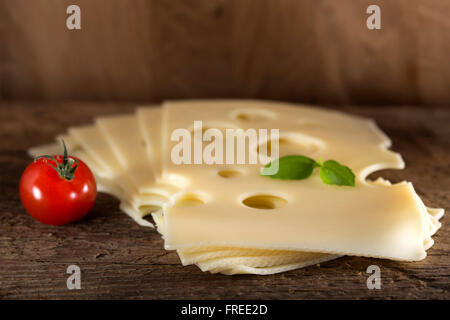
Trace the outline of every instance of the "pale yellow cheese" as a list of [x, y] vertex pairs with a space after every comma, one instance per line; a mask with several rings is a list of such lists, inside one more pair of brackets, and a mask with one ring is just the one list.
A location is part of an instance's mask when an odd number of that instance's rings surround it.
[[[410, 183], [401, 183], [390, 186], [379, 186], [366, 182], [366, 176], [377, 170], [385, 168], [403, 168], [404, 164], [399, 155], [387, 150], [391, 142], [375, 125], [372, 121], [331, 111], [275, 103], [248, 101], [192, 101], [165, 104], [164, 125], [164, 178], [168, 181], [183, 181], [185, 189], [174, 197], [164, 206], [165, 228], [165, 245], [167, 249], [179, 249], [203, 246], [225, 246], [306, 251], [379, 257], [401, 260], [419, 260], [425, 257], [427, 247], [431, 244], [430, 219], [425, 207], [416, 194]], [[223, 178], [217, 173], [224, 169], [224, 165], [175, 165], [170, 158], [170, 150], [177, 143], [170, 141], [171, 132], [179, 128], [191, 128], [194, 121], [202, 120], [205, 126], [212, 127], [218, 123], [218, 118], [222, 127], [261, 128], [279, 128], [287, 143], [279, 147], [283, 156], [283, 148], [300, 154], [336, 160], [349, 166], [356, 173], [357, 183], [355, 188], [324, 185], [316, 173], [308, 179], [300, 181], [282, 181], [259, 176], [260, 165], [226, 166], [227, 170], [239, 170], [241, 175], [234, 178]], [[270, 210], [251, 208], [243, 204], [244, 199], [256, 195], [278, 197], [284, 200], [286, 206]], [[305, 137], [309, 138], [291, 142], [290, 137]], [[305, 146], [309, 141], [320, 141], [314, 146]], [[184, 205], [188, 197], [190, 206]]]
[[[260, 250], [256, 249], [236, 248], [205, 247], [203, 248], [176, 250], [183, 265], [196, 264], [203, 272], [220, 273], [229, 275], [238, 274], [249, 274], [268, 275], [292, 270], [309, 266], [338, 258], [340, 256], [334, 255], [299, 252]], [[159, 232], [163, 233], [163, 216], [161, 211], [152, 214]]]
[[[116, 156], [115, 152], [108, 142], [101, 130], [96, 126], [73, 127], [68, 130], [70, 134], [79, 144], [85, 150], [98, 162], [103, 164], [104, 167], [107, 168], [102, 185], [104, 190], [115, 190], [114, 195], [118, 197], [122, 202], [121, 209], [138, 223], [143, 226], [154, 226], [148, 221], [142, 218], [151, 212], [152, 208], [161, 206], [167, 199], [159, 194], [139, 194], [137, 187], [124, 168]], [[131, 206], [122, 203], [131, 203]]]
[[[310, 256], [306, 255], [299, 255], [298, 259], [294, 260], [295, 262], [290, 263], [264, 267], [256, 267], [250, 262], [231, 260], [225, 259], [219, 267], [213, 268], [214, 264], [201, 262], [197, 264], [202, 271], [208, 271], [212, 273], [220, 273], [228, 275], [241, 274], [248, 274], [267, 275], [279, 273], [302, 268], [321, 263], [335, 259], [340, 256], [336, 256], [325, 254], [311, 254]], [[229, 265], [228, 269], [226, 266], [227, 262]]]
[[[183, 265], [196, 264], [203, 271], [210, 271], [214, 273], [235, 274], [243, 273], [266, 274], [271, 274], [308, 266], [338, 258], [338, 255], [333, 255], [310, 253], [294, 251], [281, 251], [250, 249], [246, 248], [221, 247], [201, 247], [176, 250]], [[162, 211], [152, 213], [152, 215], [158, 230], [164, 237], [164, 221]], [[122, 208], [124, 211], [128, 208]]]
[[[296, 268], [317, 263], [318, 259], [324, 261], [323, 255], [318, 255], [307, 253], [251, 249], [226, 247], [198, 247], [178, 251], [182, 265], [202, 263], [200, 268], [204, 271], [232, 273], [244, 273], [240, 271], [230, 271], [229, 269], [240, 267], [245, 268], [245, 272], [250, 273], [253, 268], [256, 274], [270, 274], [294, 268], [292, 261], [301, 261], [301, 264], [297, 263]], [[100, 174], [103, 178], [97, 178], [98, 187], [99, 191], [110, 193], [122, 200], [120, 206], [121, 210], [126, 213], [142, 226], [149, 226], [149, 222], [143, 219], [147, 212], [133, 208], [127, 200], [122, 188], [116, 186], [118, 181], [123, 181], [123, 176], [120, 180], [116, 178], [124, 174], [121, 165], [117, 163], [113, 154], [100, 131], [95, 126], [86, 126], [84, 127], [74, 127], [70, 129], [71, 136], [61, 136], [66, 142], [69, 152], [87, 163], [96, 175]], [[45, 154], [60, 154], [58, 143], [29, 150], [33, 156]], [[157, 211], [152, 214], [160, 232], [162, 230], [163, 216], [161, 211]], [[158, 139], [157, 131], [152, 139]], [[92, 157], [84, 148], [91, 151]], [[336, 256], [329, 256], [328, 259], [332, 259]], [[149, 198], [155, 198], [155, 194]], [[147, 140], [150, 144], [152, 140]], [[235, 258], [230, 260], [230, 256]], [[131, 188], [128, 182], [128, 188]]]
[[[330, 255], [322, 253], [311, 253], [295, 251], [265, 250], [261, 249], [211, 245], [200, 245], [177, 250], [183, 264], [196, 263], [203, 271], [218, 272], [229, 274], [244, 273], [269, 274], [298, 268], [336, 258], [340, 255]], [[106, 124], [106, 130], [102, 128], [103, 138], [108, 142], [109, 150], [116, 158], [121, 163], [111, 170], [110, 174], [119, 170], [121, 175], [128, 175], [129, 168], [138, 168], [142, 165], [151, 170], [154, 177], [158, 177], [161, 165], [161, 156], [158, 132], [161, 124], [151, 125], [151, 119], [160, 119], [160, 111], [155, 108], [141, 108], [137, 113], [137, 119], [121, 119], [112, 123]], [[166, 201], [165, 196], [170, 196], [176, 188], [169, 188], [163, 182], [156, 186], [154, 180], [145, 182], [155, 194], [140, 194], [136, 196], [136, 190], [129, 186], [124, 189], [129, 190], [133, 198], [139, 197], [142, 204], [142, 197], [148, 196], [150, 204], [158, 196], [160, 205]], [[128, 144], [129, 140], [122, 137], [132, 135], [136, 137], [140, 136], [141, 148], [139, 153], [142, 157], [144, 149], [150, 162], [146, 164], [135, 160], [133, 156], [137, 143], [132, 148]], [[425, 220], [429, 220], [428, 224], [429, 234], [433, 234], [440, 226], [439, 219], [443, 213], [443, 209], [429, 209], [430, 215], [426, 214]], [[121, 209], [132, 216], [143, 215], [142, 211], [137, 210], [135, 205], [129, 205], [129, 196], [124, 196], [122, 188], [117, 194], [119, 198], [128, 200], [121, 201]], [[114, 186], [114, 174], [108, 176], [108, 159], [106, 166], [100, 165], [95, 169], [111, 180], [105, 184]], [[161, 234], [164, 217], [161, 211], [153, 213], [153, 217]], [[301, 146], [303, 152], [317, 153], [318, 146], [309, 147], [303, 143], [294, 146], [294, 152], [297, 146]], [[95, 141], [102, 141], [94, 134], [84, 139]], [[424, 242], [431, 246], [432, 242], [431, 238], [425, 236]], [[223, 125], [238, 127], [238, 124], [222, 122]], [[185, 198], [182, 192], [171, 199]], [[133, 128], [132, 133], [120, 134], [129, 128]], [[311, 127], [313, 122], [304, 121], [303, 125]], [[93, 156], [93, 162], [99, 159], [104, 160], [104, 154], [98, 158]], [[387, 147], [386, 140], [380, 139], [383, 147]], [[140, 134], [135, 130], [136, 126], [128, 126], [137, 123]], [[375, 170], [380, 167], [378, 163], [369, 170]], [[136, 175], [137, 170], [131, 170], [131, 176]], [[397, 154], [392, 159], [401, 161]], [[284, 150], [292, 151], [292, 144], [290, 146]], [[100, 150], [98, 146], [90, 149], [96, 151]], [[117, 124], [121, 122], [129, 124], [125, 126]], [[234, 117], [239, 115], [235, 110]], [[192, 193], [189, 189], [184, 192]], [[158, 139], [152, 141], [153, 136]], [[121, 135], [121, 139], [115, 140]], [[252, 119], [253, 115], [246, 120]], [[319, 149], [324, 147], [319, 145]], [[135, 179], [131, 179], [137, 184]]]
[[[223, 259], [231, 257], [238, 257], [242, 260], [248, 257], [253, 257], [258, 256], [264, 262], [258, 267], [264, 267], [264, 263], [274, 260], [272, 257], [275, 253], [272, 251], [229, 247], [225, 248], [217, 247], [196, 247], [185, 250], [177, 250], [178, 254], [183, 265], [194, 264], [202, 261], [214, 259], [209, 265], [217, 270], [222, 266], [222, 268], [229, 267], [230, 262]], [[138, 119], [141, 134], [145, 142], [147, 153], [154, 169], [154, 173], [156, 177], [161, 175], [161, 119], [161, 108], [142, 107], [137, 110], [136, 115]], [[279, 264], [285, 264], [289, 262], [292, 255], [298, 256], [302, 256], [302, 252], [295, 252], [277, 251]], [[159, 232], [163, 235], [163, 215], [161, 210], [152, 214]], [[310, 254], [303, 257], [303, 262], [310, 258], [312, 265], [316, 259]], [[122, 204], [122, 210], [131, 210], [131, 208], [126, 208], [126, 205]], [[203, 269], [208, 268], [204, 263]], [[165, 184], [159, 183], [160, 186]]]
[[159, 179], [162, 172], [161, 145], [161, 131], [162, 111], [162, 107], [139, 107], [136, 112], [136, 117], [138, 121], [140, 133], [142, 138], [145, 143], [145, 147], [147, 154], [149, 160], [153, 169], [154, 176]]
[[116, 182], [123, 189], [123, 193], [127, 194], [130, 197], [138, 191], [136, 187], [126, 173], [126, 172], [116, 158], [112, 150], [109, 146], [105, 138], [97, 127], [92, 125], [79, 127], [72, 127], [68, 129], [69, 134], [86, 152], [106, 169], [104, 176]]
[[[296, 268], [304, 267], [337, 258], [340, 256], [326, 255], [319, 255], [312, 253], [289, 251], [279, 251], [238, 248], [216, 247], [202, 247], [204, 248], [186, 249], [177, 251], [184, 266], [195, 262], [203, 271], [219, 272], [227, 274], [247, 273], [264, 274], [269, 274], [286, 271], [284, 267], [291, 268], [294, 266], [289, 260], [300, 261], [302, 262], [295, 264]], [[162, 212], [158, 212], [153, 214], [154, 219], [160, 232], [164, 233], [163, 224], [164, 224]], [[427, 208], [430, 214], [435, 214], [438, 218], [442, 213], [442, 209], [437, 210], [435, 209]], [[387, 181], [380, 178], [373, 183], [382, 185], [391, 184]], [[280, 262], [275, 269], [277, 259]]]
[[[209, 271], [213, 273], [234, 274], [238, 274], [247, 273], [263, 275], [278, 273], [320, 263], [336, 257], [330, 255], [326, 257], [316, 256], [309, 260], [305, 261], [308, 256], [304, 256], [305, 260], [298, 263], [284, 264], [268, 267], [254, 267], [256, 261], [265, 266], [270, 261], [272, 256], [260, 257], [270, 252], [266, 250], [204, 247], [199, 249], [178, 250], [178, 252], [183, 265], [191, 264], [197, 262], [202, 271]], [[95, 161], [82, 151], [84, 150], [77, 145], [68, 136], [64, 137], [70, 153], [82, 159], [92, 168], [96, 168], [95, 170], [100, 170], [98, 166], [92, 165]], [[46, 154], [60, 154], [60, 143], [34, 148], [29, 150], [30, 155], [34, 157]], [[152, 214], [160, 232], [162, 232], [163, 219], [162, 212], [159, 211]], [[443, 214], [443, 209], [429, 209], [430, 214], [436, 221], [440, 227], [439, 219]], [[112, 187], [112, 181], [107, 181], [106, 186], [98, 184], [98, 188], [109, 193]], [[121, 209], [133, 216], [137, 214], [131, 208], [125, 205], [121, 205]], [[388, 181], [379, 178], [375, 183], [390, 185]], [[234, 261], [226, 258], [230, 257], [236, 257], [237, 255], [240, 259], [239, 264]], [[250, 257], [250, 262], [245, 261], [242, 256]], [[258, 256], [259, 261], [251, 260], [253, 256]], [[287, 251], [278, 251], [281, 257]], [[288, 258], [293, 254], [287, 254]], [[273, 255], [274, 251], [269, 253]], [[300, 255], [303, 253], [296, 253]]]
[[140, 132], [138, 121], [136, 115], [124, 115], [99, 118], [96, 121], [97, 124], [122, 167], [127, 173], [134, 183], [140, 194], [151, 194], [155, 193], [164, 196], [170, 196], [174, 187], [172, 187], [168, 190], [163, 186], [155, 187], [155, 174], [146, 150], [146, 143]]
[[310, 260], [306, 263], [301, 261], [297, 263], [282, 265], [271, 267], [265, 267], [261, 268], [257, 267], [251, 267], [244, 264], [238, 265], [233, 266], [229, 268], [221, 268], [209, 270], [204, 269], [201, 263], [199, 267], [204, 271], [208, 271], [212, 273], [221, 273], [226, 275], [245, 274], [268, 275], [285, 272], [306, 267], [316, 264], [322, 263], [331, 260], [330, 256], [326, 256], [325, 258], [319, 258], [314, 261]]
[[[250, 256], [258, 256], [262, 257], [267, 255], [266, 261], [270, 261], [271, 257], [274, 253], [273, 251], [238, 248], [229, 247], [225, 248], [217, 247], [196, 247], [178, 251], [181, 262], [185, 265], [214, 258], [216, 265], [221, 263], [221, 259], [233, 256], [242, 258]], [[160, 109], [154, 108], [142, 108], [137, 109], [137, 117], [140, 125], [141, 133], [146, 143], [146, 148], [152, 163], [156, 163], [154, 173], [157, 177], [160, 175], [161, 150], [160, 139], [161, 126], [155, 121], [162, 118]], [[163, 234], [163, 217], [162, 212], [157, 212], [152, 214], [159, 232]], [[277, 251], [280, 256], [286, 255], [286, 260], [293, 254], [301, 257], [302, 252], [295, 252]], [[317, 259], [310, 254], [305, 256], [313, 263]], [[306, 262], [307, 258], [303, 258], [303, 262]], [[286, 263], [287, 261], [281, 261], [279, 262]]]
[[[119, 177], [124, 175], [127, 171], [123, 169], [122, 165], [115, 161], [116, 158], [111, 149], [111, 144], [106, 143], [104, 135], [96, 127], [88, 126], [81, 128], [78, 127], [70, 129], [70, 133], [79, 141], [81, 145], [92, 152], [97, 160], [101, 162], [115, 174], [110, 176], [111, 181], [115, 181]], [[268, 255], [264, 263], [271, 260], [272, 253], [264, 250], [253, 250], [234, 248], [228, 248], [224, 249], [218, 248], [209, 248], [210, 258], [214, 257], [213, 266], [217, 269], [221, 264], [221, 259], [225, 257], [235, 256], [239, 256], [242, 262], [246, 255], [254, 255], [258, 254], [262, 260], [264, 255]], [[145, 214], [143, 211], [137, 211], [130, 203], [134, 201], [122, 195], [120, 198], [123, 200], [120, 205], [121, 210], [128, 214], [141, 224], [146, 225], [147, 221], [142, 219]], [[180, 258], [183, 264], [190, 264], [205, 260], [208, 258], [202, 248], [196, 248], [191, 250], [186, 258], [183, 252], [179, 252]], [[148, 206], [155, 205], [155, 195], [149, 195], [150, 201], [143, 200], [143, 195], [138, 196], [133, 199], [139, 198], [141, 206]], [[127, 159], [129, 164], [132, 160], [132, 149], [124, 149], [119, 153], [123, 159]], [[152, 145], [154, 139], [159, 137], [157, 135], [158, 130], [155, 130], [152, 141], [148, 135], [146, 140], [148, 145]], [[279, 252], [280, 255], [286, 254], [286, 259], [289, 259], [292, 253]], [[121, 129], [117, 129], [118, 133], [130, 129], [126, 126]], [[158, 124], [153, 124], [152, 127], [156, 128]], [[285, 260], [279, 258], [280, 263]], [[114, 117], [115, 123], [118, 117]], [[298, 251], [295, 255], [301, 255]], [[229, 262], [225, 265], [229, 268]], [[164, 199], [157, 198], [162, 202]], [[115, 141], [114, 139], [110, 137], [111, 141]], [[105, 134], [109, 136], [109, 131]], [[133, 188], [128, 185], [128, 189]], [[149, 111], [147, 114], [153, 113]], [[201, 253], [197, 253], [199, 249]]]

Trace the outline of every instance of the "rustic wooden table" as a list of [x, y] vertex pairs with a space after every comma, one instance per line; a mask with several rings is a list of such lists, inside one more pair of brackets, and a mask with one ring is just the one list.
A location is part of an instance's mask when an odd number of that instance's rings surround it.
[[[39, 299], [90, 298], [115, 299], [262, 299], [312, 299], [316, 298], [349, 299], [369, 298], [450, 299], [450, 223], [448, 215], [442, 219], [443, 226], [434, 237], [435, 243], [424, 262], [406, 263], [357, 257], [346, 257], [317, 266], [270, 276], [241, 275], [237, 276], [214, 275], [202, 272], [195, 266], [182, 267], [175, 253], [164, 250], [161, 238], [154, 230], [139, 226], [118, 210], [118, 201], [101, 193], [95, 207], [87, 218], [74, 224], [60, 227], [46, 226], [35, 221], [26, 214], [19, 201], [18, 184], [21, 173], [30, 160], [25, 152], [27, 148], [52, 141], [55, 135], [64, 131], [69, 126], [89, 123], [95, 115], [130, 112], [135, 108], [130, 104], [56, 103], [17, 103], [3, 102], [0, 106], [0, 299], [27, 298]], [[428, 206], [450, 208], [450, 108], [384, 107], [343, 107], [346, 111], [374, 118], [385, 132], [392, 138], [393, 148], [404, 156], [408, 168], [400, 171], [384, 171], [376, 174], [394, 181], [409, 179]], [[81, 267], [82, 290], [68, 290], [66, 286], [66, 268], [73, 263]], [[368, 290], [366, 268], [373, 264], [381, 266], [382, 290]]]

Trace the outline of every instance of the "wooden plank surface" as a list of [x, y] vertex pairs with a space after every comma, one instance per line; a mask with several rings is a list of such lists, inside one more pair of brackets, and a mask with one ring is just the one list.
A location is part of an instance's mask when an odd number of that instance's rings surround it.
[[[73, 298], [169, 299], [182, 298], [238, 299], [265, 298], [280, 299], [345, 298], [354, 299], [365, 298], [450, 299], [450, 228], [448, 215], [443, 218], [443, 226], [434, 237], [435, 243], [424, 261], [411, 263], [356, 257], [346, 257], [320, 265], [270, 276], [241, 275], [237, 276], [214, 275], [202, 272], [195, 266], [182, 267], [175, 253], [165, 251], [160, 236], [153, 230], [139, 226], [118, 210], [118, 201], [101, 193], [95, 207], [88, 217], [77, 223], [60, 227], [42, 225], [29, 217], [21, 206], [18, 193], [18, 184], [21, 173], [30, 160], [24, 151], [32, 146], [49, 142], [69, 126], [89, 123], [93, 116], [134, 111], [134, 105], [81, 103], [41, 104], [4, 102], [0, 104], [0, 298], [7, 299], [19, 298], [50, 299]], [[450, 125], [450, 108], [423, 109], [412, 107], [344, 107], [343, 109], [352, 113], [373, 117], [393, 141], [393, 148], [404, 156], [407, 166], [403, 171], [384, 171], [378, 174], [393, 181], [410, 180], [428, 206], [450, 208]], [[66, 286], [66, 268], [74, 263], [82, 269], [82, 290], [68, 290]], [[373, 264], [381, 266], [382, 290], [368, 290], [366, 268]]]
[[[450, 67], [448, 60], [450, 53], [450, 2], [446, 0], [357, 0], [276, 0], [135, 0], [131, 1], [117, 0], [2, 0], [0, 6], [0, 97], [18, 99], [65, 100], [69, 99], [138, 101], [185, 97], [245, 97], [299, 101], [314, 103], [374, 104], [391, 103], [414, 104], [450, 104]], [[79, 4], [82, 14], [82, 30], [70, 31], [66, 28], [66, 7], [71, 4]], [[381, 30], [368, 30], [366, 26], [366, 8], [374, 3], [380, 6], [382, 26]]]

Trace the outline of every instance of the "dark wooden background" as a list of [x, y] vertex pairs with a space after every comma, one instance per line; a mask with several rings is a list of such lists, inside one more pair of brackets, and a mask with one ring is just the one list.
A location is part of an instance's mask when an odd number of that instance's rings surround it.
[[[413, 104], [450, 104], [450, 2], [446, 0], [322, 0], [172, 0], [168, 1], [154, 0], [0, 0], [0, 96], [7, 99], [65, 100], [72, 99], [118, 101], [159, 101], [166, 98], [207, 97], [252, 97], [316, 103]], [[82, 31], [69, 31], [66, 27], [66, 9], [69, 4], [79, 4], [82, 12]], [[382, 30], [371, 31], [366, 28], [366, 9], [371, 3], [380, 5], [382, 12]]]
[[[44, 226], [31, 219], [21, 206], [18, 193], [19, 176], [30, 161], [26, 154], [26, 148], [49, 142], [69, 126], [89, 123], [94, 116], [133, 111], [137, 102], [156, 102], [170, 98], [190, 98], [229, 97], [262, 98], [333, 105], [342, 110], [374, 118], [393, 141], [394, 149], [404, 156], [407, 166], [405, 170], [381, 172], [382, 176], [393, 181], [410, 180], [427, 205], [450, 209], [450, 63], [450, 2], [446, 0], [275, 0], [0, 0], [0, 299], [122, 298], [299, 299], [325, 298], [450, 299], [450, 230], [448, 214], [443, 219], [443, 227], [434, 238], [436, 242], [424, 262], [406, 263], [356, 257], [347, 257], [317, 266], [270, 276], [227, 276], [204, 273], [194, 266], [182, 267], [175, 253], [163, 250], [163, 243], [156, 231], [140, 227], [117, 209], [118, 201], [101, 193], [94, 209], [87, 218], [77, 223], [61, 227]], [[77, 3], [82, 9], [82, 31], [68, 31], [65, 26], [66, 6]], [[368, 4], [379, 4], [382, 11], [382, 30], [368, 31], [365, 25]], [[66, 268], [72, 264], [80, 265], [82, 272], [82, 291], [66, 289]], [[380, 265], [382, 273], [382, 290], [367, 290], [365, 269], [372, 264]]]

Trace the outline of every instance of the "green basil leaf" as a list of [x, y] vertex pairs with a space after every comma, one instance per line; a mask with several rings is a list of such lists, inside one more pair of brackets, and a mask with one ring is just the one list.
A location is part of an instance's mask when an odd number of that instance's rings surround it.
[[[265, 166], [261, 173], [261, 175], [276, 179], [287, 180], [299, 180], [307, 178], [311, 175], [314, 169], [318, 165], [315, 160], [304, 156], [294, 155], [288, 155], [275, 160]], [[278, 172], [274, 174], [267, 173], [271, 171], [264, 170], [272, 166], [270, 165], [278, 165]]]
[[320, 169], [320, 177], [324, 183], [332, 185], [347, 186], [355, 186], [355, 176], [351, 169], [346, 166], [342, 165], [338, 162], [334, 160], [328, 160], [323, 163]]

